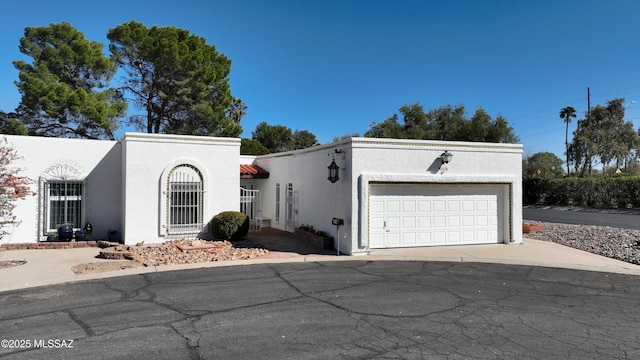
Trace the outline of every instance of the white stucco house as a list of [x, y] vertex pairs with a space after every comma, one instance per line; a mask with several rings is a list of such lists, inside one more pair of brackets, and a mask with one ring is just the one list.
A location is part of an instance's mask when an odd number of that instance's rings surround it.
[[[77, 230], [91, 223], [94, 238], [117, 240], [127, 244], [162, 242], [169, 239], [202, 235], [209, 220], [217, 213], [229, 210], [244, 211], [255, 222], [290, 232], [303, 223], [333, 235], [340, 252], [355, 255], [368, 253], [370, 249], [496, 243], [514, 244], [522, 242], [521, 145], [508, 144], [353, 138], [297, 151], [257, 156], [240, 156], [240, 139], [132, 133], [126, 133], [120, 141], [5, 136], [22, 158], [13, 165], [22, 169], [21, 174], [37, 181], [32, 187], [38, 195], [17, 202], [14, 212], [20, 223], [6, 229], [9, 233], [1, 242], [41, 242], [62, 223], [71, 223]], [[446, 153], [451, 156], [448, 162], [441, 156]]]

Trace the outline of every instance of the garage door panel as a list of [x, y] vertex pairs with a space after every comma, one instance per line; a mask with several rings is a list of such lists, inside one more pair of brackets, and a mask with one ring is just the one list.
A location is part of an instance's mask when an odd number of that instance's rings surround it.
[[446, 202], [447, 206], [447, 211], [450, 212], [459, 212], [461, 209], [460, 201], [458, 200], [450, 200]]
[[417, 217], [418, 221], [418, 228], [421, 229], [425, 229], [427, 230], [431, 228], [431, 217], [427, 216], [419, 216]]
[[417, 208], [417, 205], [415, 200], [404, 200], [402, 203], [402, 208], [404, 213], [415, 213]]
[[489, 200], [479, 199], [475, 201], [476, 206], [476, 211], [488, 211], [489, 209]]
[[417, 224], [416, 217], [414, 216], [406, 216], [402, 218], [402, 228], [404, 231], [415, 230], [417, 229]]
[[430, 232], [418, 232], [417, 242], [416, 246], [426, 246], [431, 245], [432, 241], [431, 242], [432, 233]]
[[447, 234], [447, 244], [453, 245], [457, 245], [461, 243], [460, 234], [460, 232], [458, 231], [449, 231]]
[[432, 211], [437, 212], [442, 212], [446, 211], [446, 201], [444, 200], [439, 199], [437, 200], [433, 200], [432, 205], [433, 206]]
[[404, 232], [402, 236], [402, 244], [408, 246], [415, 246], [417, 245], [416, 236], [417, 234], [414, 232]]
[[498, 243], [501, 238], [501, 219], [504, 215], [501, 201], [506, 185], [438, 184], [376, 184], [371, 186], [369, 202], [370, 247], [376, 248], [488, 243]]
[[388, 246], [386, 247], [400, 247], [401, 243], [401, 237], [399, 232], [395, 232], [393, 233], [387, 233], [386, 242]]
[[461, 233], [462, 239], [462, 243], [475, 243], [476, 241], [475, 231], [471, 230], [472, 231], [462, 231]]
[[432, 233], [432, 237], [433, 241], [432, 244], [435, 245], [445, 245], [446, 243], [446, 232], [442, 231], [435, 231]]
[[370, 203], [370, 212], [373, 214], [380, 214], [384, 213], [384, 201], [380, 200], [372, 200]]
[[446, 228], [446, 217], [444, 216], [434, 216], [432, 219], [432, 227], [435, 228]]
[[431, 201], [430, 200], [426, 200], [421, 197], [422, 198], [418, 198], [417, 203], [418, 207], [417, 211], [420, 212], [430, 212], [432, 207], [431, 205]]
[[461, 203], [461, 210], [465, 212], [473, 212], [474, 210], [474, 204], [475, 204], [474, 200], [463, 200]]
[[454, 227], [459, 228], [461, 223], [460, 217], [458, 216], [448, 216], [448, 227], [450, 228]]
[[396, 199], [388, 199], [385, 203], [385, 209], [386, 213], [394, 213], [396, 214], [401, 212], [401, 210], [400, 201]]
[[398, 231], [401, 227], [400, 223], [401, 225], [402, 218], [399, 216], [395, 215], [393, 216], [387, 217], [385, 221], [386, 230], [389, 231]]

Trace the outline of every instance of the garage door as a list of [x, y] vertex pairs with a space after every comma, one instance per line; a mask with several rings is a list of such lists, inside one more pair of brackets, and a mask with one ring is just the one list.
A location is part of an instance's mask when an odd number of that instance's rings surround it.
[[503, 195], [506, 185], [492, 184], [371, 184], [369, 198], [369, 248], [414, 247], [427, 246], [498, 243], [503, 241], [502, 227], [504, 210]]

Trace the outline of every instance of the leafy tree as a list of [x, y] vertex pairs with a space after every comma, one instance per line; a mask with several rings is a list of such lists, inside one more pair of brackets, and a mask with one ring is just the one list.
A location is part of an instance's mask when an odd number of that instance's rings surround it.
[[337, 137], [333, 137], [332, 142], [333, 142], [350, 139], [353, 137], [360, 137], [360, 134], [358, 133], [354, 133], [352, 134], [347, 134]]
[[633, 149], [637, 148], [639, 141], [638, 135], [634, 129], [632, 122], [624, 122], [624, 98], [607, 101], [607, 106], [596, 105], [585, 118], [578, 121], [578, 126], [574, 134], [574, 138], [569, 147], [570, 153], [570, 160], [575, 164], [577, 173], [579, 167], [581, 175], [591, 170], [594, 158], [598, 159], [603, 166], [603, 172], [614, 159], [618, 168], [632, 153]]
[[5, 137], [0, 140], [0, 239], [7, 234], [6, 226], [19, 223], [16, 217], [12, 214], [15, 207], [15, 200], [24, 199], [28, 196], [36, 194], [30, 190], [30, 185], [34, 182], [27, 177], [19, 176], [19, 169], [11, 166], [14, 161], [20, 158], [15, 150]]
[[399, 110], [403, 117], [404, 126], [403, 131], [403, 138], [416, 139], [420, 139], [433, 138], [435, 135], [435, 130], [432, 123], [428, 122], [427, 115], [422, 107], [418, 102], [410, 105], [403, 105]]
[[24, 35], [20, 40], [20, 52], [33, 58], [32, 64], [21, 60], [12, 62], [19, 71], [19, 80], [16, 84], [22, 96], [21, 102], [17, 110], [31, 134], [43, 136], [103, 138], [114, 139], [113, 131], [119, 127], [117, 118], [124, 116], [127, 104], [119, 97], [117, 92], [107, 88], [117, 69], [117, 64], [103, 53], [103, 44], [85, 39], [84, 35], [67, 22], [58, 24], [52, 24], [48, 27], [26, 27]]
[[473, 141], [485, 141], [487, 137], [489, 132], [489, 128], [492, 120], [490, 115], [482, 108], [477, 108], [470, 120], [469, 125], [468, 140]]
[[573, 140], [569, 145], [569, 161], [574, 164], [575, 172], [580, 173], [580, 177], [584, 175], [586, 171], [591, 169], [596, 144], [591, 136], [590, 131], [591, 123], [582, 119], [578, 121], [578, 125], [573, 134]]
[[241, 140], [240, 155], [257, 155], [268, 154], [269, 150], [265, 147], [261, 145], [258, 141], [250, 139], [242, 138]]
[[18, 116], [14, 113], [7, 114], [0, 110], [0, 134], [17, 135], [28, 135], [28, 130], [23, 122], [15, 118]]
[[485, 141], [489, 142], [502, 143], [519, 143], [519, 138], [515, 135], [513, 127], [509, 125], [507, 120], [499, 114], [491, 124]]
[[440, 140], [463, 140], [468, 139], [466, 126], [465, 111], [464, 106], [459, 105], [455, 106], [447, 105], [429, 111], [428, 117], [435, 125]]
[[306, 130], [295, 130], [292, 135], [293, 149], [294, 150], [308, 148], [319, 144], [314, 134]]
[[532, 178], [536, 177], [545, 178], [560, 177], [564, 175], [564, 172], [562, 166], [563, 161], [554, 154], [550, 152], [539, 152], [523, 160], [523, 178]]
[[296, 130], [294, 132], [288, 127], [281, 125], [270, 125], [265, 122], [262, 122], [256, 126], [256, 130], [252, 134], [252, 139], [258, 142], [263, 146], [267, 148], [270, 153], [281, 152], [306, 148], [317, 145], [318, 143], [315, 135], [307, 130]]
[[576, 111], [572, 106], [567, 106], [560, 111], [559, 115], [561, 119], [563, 119], [566, 126], [565, 137], [566, 159], [567, 173], [570, 173], [569, 166], [569, 154], [568, 131], [568, 126], [571, 121], [571, 118], [576, 118]]
[[260, 144], [268, 149], [270, 153], [281, 152], [291, 150], [293, 146], [292, 130], [284, 125], [270, 125], [265, 122], [261, 122], [256, 126], [256, 130], [252, 134], [252, 139], [258, 141]]
[[404, 129], [402, 125], [398, 123], [398, 117], [395, 113], [392, 117], [388, 118], [381, 123], [373, 122], [370, 125], [368, 130], [364, 134], [365, 137], [382, 138], [405, 138]]
[[230, 72], [231, 61], [225, 56], [217, 52], [215, 46], [207, 45], [205, 39], [175, 27], [148, 27], [135, 21], [130, 21], [109, 30], [107, 37], [110, 41], [109, 48], [128, 76], [124, 81], [124, 92], [132, 94], [135, 106], [146, 113], [132, 116], [129, 121], [140, 129], [152, 133], [167, 133], [237, 137], [243, 132], [239, 122], [245, 109], [240, 106], [233, 107], [228, 77]]
[[411, 105], [404, 105], [399, 110], [403, 117], [403, 124], [398, 123], [398, 114], [393, 115], [382, 122], [373, 122], [365, 133], [365, 137], [435, 140], [441, 140], [476, 141], [514, 143], [519, 141], [512, 128], [504, 117], [500, 115], [494, 120], [484, 109], [480, 108], [475, 111], [471, 119], [465, 118], [465, 108], [460, 105], [455, 106], [448, 105], [426, 112], [418, 102]]

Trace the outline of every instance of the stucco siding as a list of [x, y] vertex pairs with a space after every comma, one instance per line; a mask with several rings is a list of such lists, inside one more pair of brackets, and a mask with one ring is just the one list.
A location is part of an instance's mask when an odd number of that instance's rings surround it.
[[123, 139], [124, 195], [124, 206], [123, 217], [126, 219], [124, 233], [128, 243], [140, 242], [155, 243], [166, 240], [165, 226], [167, 210], [165, 201], [167, 182], [166, 176], [172, 168], [183, 164], [192, 165], [202, 172], [204, 187], [203, 221], [205, 225], [215, 214], [224, 211], [239, 209], [239, 191], [240, 183], [238, 166], [240, 139], [169, 135], [126, 133]]
[[[484, 183], [504, 185], [503, 204], [506, 218], [501, 222], [505, 227], [502, 231], [510, 244], [522, 242], [521, 230], [521, 167], [522, 145], [501, 144], [360, 138], [353, 138], [334, 143], [292, 152], [257, 156], [253, 162], [270, 172], [270, 178], [262, 183], [263, 215], [273, 219], [275, 207], [275, 187], [278, 182], [281, 187], [281, 220], [279, 225], [272, 221], [272, 226], [284, 230], [292, 230], [285, 227], [284, 216], [285, 209], [284, 194], [286, 183], [292, 183], [295, 191], [295, 225], [307, 224], [336, 236], [336, 227], [330, 224], [333, 217], [344, 218], [345, 225], [340, 228], [340, 252], [356, 255], [368, 253], [368, 191], [370, 182], [397, 183], [479, 184]], [[334, 183], [327, 181], [328, 166], [334, 158], [339, 166], [340, 180]], [[441, 166], [440, 155], [447, 150], [454, 154], [451, 163]]]
[[38, 210], [44, 189], [39, 188], [42, 175], [50, 168], [58, 165], [65, 164], [78, 170], [80, 176], [85, 182], [83, 204], [85, 211], [84, 222], [92, 223], [94, 234], [102, 237], [110, 229], [119, 230], [121, 226], [120, 209], [121, 177], [120, 156], [121, 148], [119, 143], [114, 141], [52, 138], [25, 136], [5, 136], [21, 158], [11, 164], [21, 170], [19, 175], [28, 177], [35, 181], [30, 188], [39, 194], [15, 202], [14, 214], [20, 225], [5, 228], [10, 233], [2, 239], [2, 243], [13, 242], [35, 242], [46, 238]]
[[[364, 253], [368, 252], [368, 198], [369, 184], [373, 182], [382, 183], [425, 183], [448, 184], [505, 184], [504, 205], [506, 210], [505, 229], [506, 243], [518, 243], [522, 242], [521, 225], [522, 220], [521, 183], [521, 167], [522, 145], [511, 144], [402, 140], [386, 139], [353, 139], [352, 149], [354, 161], [352, 170], [355, 175], [352, 184], [355, 190], [352, 199], [353, 204], [359, 204], [359, 224], [352, 236], [354, 241], [352, 254]], [[449, 164], [441, 164], [440, 155], [445, 151], [451, 152], [454, 156]]]

